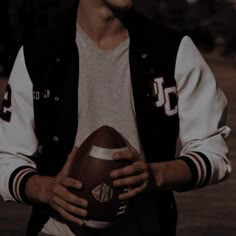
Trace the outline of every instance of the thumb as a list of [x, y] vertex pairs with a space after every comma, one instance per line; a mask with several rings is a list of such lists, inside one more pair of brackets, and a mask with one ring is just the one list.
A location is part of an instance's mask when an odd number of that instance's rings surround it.
[[142, 152], [140, 153], [134, 148], [128, 140], [129, 139], [126, 139], [121, 133], [121, 135], [124, 139], [125, 140], [128, 147], [130, 151], [137, 153], [141, 154], [140, 155], [141, 160], [145, 161], [143, 160], [145, 160], [144, 154]]
[[68, 156], [66, 162], [63, 167], [61, 171], [60, 170], [60, 174], [65, 175], [67, 176], [69, 172], [71, 165], [76, 154], [78, 149], [77, 147], [74, 147], [71, 152]]

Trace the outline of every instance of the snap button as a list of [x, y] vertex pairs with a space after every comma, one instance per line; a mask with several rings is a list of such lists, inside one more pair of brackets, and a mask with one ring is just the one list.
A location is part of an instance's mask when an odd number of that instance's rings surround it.
[[59, 141], [59, 137], [58, 136], [54, 136], [53, 139], [54, 142], [58, 142]]
[[141, 56], [142, 59], [146, 59], [148, 55], [146, 54], [148, 53], [142, 53]]
[[61, 60], [58, 56], [56, 59], [56, 63], [60, 63]]

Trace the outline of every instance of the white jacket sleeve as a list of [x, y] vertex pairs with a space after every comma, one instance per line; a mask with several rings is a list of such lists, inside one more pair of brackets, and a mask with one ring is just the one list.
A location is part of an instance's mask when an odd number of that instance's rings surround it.
[[191, 169], [193, 180], [190, 188], [198, 188], [209, 184], [213, 184], [223, 180], [231, 173], [231, 166], [228, 157], [228, 149], [225, 140], [231, 130], [225, 125], [227, 101], [223, 93], [218, 86], [214, 77], [210, 69], [193, 43], [190, 38], [186, 36], [182, 39], [177, 56], [175, 75], [177, 84], [179, 116], [180, 120], [180, 141], [182, 145], [182, 150], [180, 156], [181, 159], [185, 160]]
[[32, 92], [32, 84], [26, 69], [23, 52], [23, 48], [21, 48], [17, 56], [9, 81], [6, 92], [4, 96], [0, 117], [0, 193], [4, 200], [22, 201], [26, 200], [24, 193], [24, 185], [29, 177], [36, 173], [36, 164], [29, 158], [36, 152], [38, 143], [34, 131], [33, 95]]

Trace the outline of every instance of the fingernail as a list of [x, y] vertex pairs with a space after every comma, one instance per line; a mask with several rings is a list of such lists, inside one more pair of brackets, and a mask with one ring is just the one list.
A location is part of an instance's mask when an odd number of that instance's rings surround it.
[[82, 188], [82, 183], [81, 182], [77, 182], [77, 188], [80, 189]]
[[112, 178], [113, 178], [117, 177], [115, 176], [115, 172], [112, 171], [110, 174], [111, 179]]
[[88, 205], [88, 203], [85, 199], [82, 203], [82, 206], [86, 208]]
[[120, 186], [120, 182], [118, 181], [113, 181], [113, 186], [118, 187]]
[[85, 224], [85, 222], [84, 221], [80, 221], [79, 224], [80, 226], [84, 226]]
[[85, 211], [84, 210], [83, 217], [85, 217], [89, 214], [87, 213], [89, 212]]

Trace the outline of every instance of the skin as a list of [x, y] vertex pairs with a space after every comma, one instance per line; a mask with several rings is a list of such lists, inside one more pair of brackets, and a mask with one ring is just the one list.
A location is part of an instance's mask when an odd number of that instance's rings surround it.
[[[129, 144], [129, 151], [114, 153], [113, 160], [129, 160], [132, 164], [124, 168], [112, 171], [111, 175], [115, 187], [129, 187], [129, 191], [119, 196], [121, 200], [131, 199], [140, 194], [153, 188], [163, 189], [178, 190], [182, 189], [187, 184], [191, 181], [191, 174], [189, 169], [183, 160], [177, 160], [166, 162], [148, 164], [141, 155]], [[88, 204], [86, 200], [72, 194], [68, 189], [70, 188], [81, 189], [83, 184], [79, 181], [68, 177], [68, 171], [76, 149], [75, 147], [68, 157], [67, 161], [59, 174], [53, 178], [45, 176], [40, 176], [36, 175], [31, 177], [26, 184], [26, 196], [33, 202], [39, 202], [48, 204], [66, 220], [73, 222], [80, 225], [84, 224], [82, 218], [88, 214], [86, 208]], [[111, 50], [128, 38], [128, 30], [123, 26], [121, 21], [115, 16], [114, 12], [119, 11], [119, 13], [127, 11], [133, 6], [133, 0], [80, 0], [77, 21], [80, 26], [94, 42], [97, 46], [106, 51]]]
[[87, 215], [87, 212], [86, 208], [88, 204], [86, 200], [79, 197], [71, 193], [68, 189], [71, 188], [78, 189], [78, 190], [82, 188], [82, 183], [79, 181], [68, 177], [68, 172], [75, 153], [77, 149], [75, 146], [72, 151], [68, 156], [67, 160], [64, 166], [58, 175], [54, 177], [42, 176], [36, 175], [32, 177], [27, 181], [26, 186], [26, 196], [34, 203], [44, 203], [48, 204], [56, 211], [66, 220], [67, 220], [83, 226], [84, 222], [80, 219]]
[[112, 50], [125, 40], [126, 40], [128, 36], [128, 32], [126, 28], [122, 24], [120, 20], [114, 15], [113, 9], [119, 9], [119, 13], [125, 12], [132, 7], [132, 0], [81, 0], [79, 5], [77, 17], [77, 22], [80, 26], [87, 34], [93, 41], [97, 46], [103, 50]]

